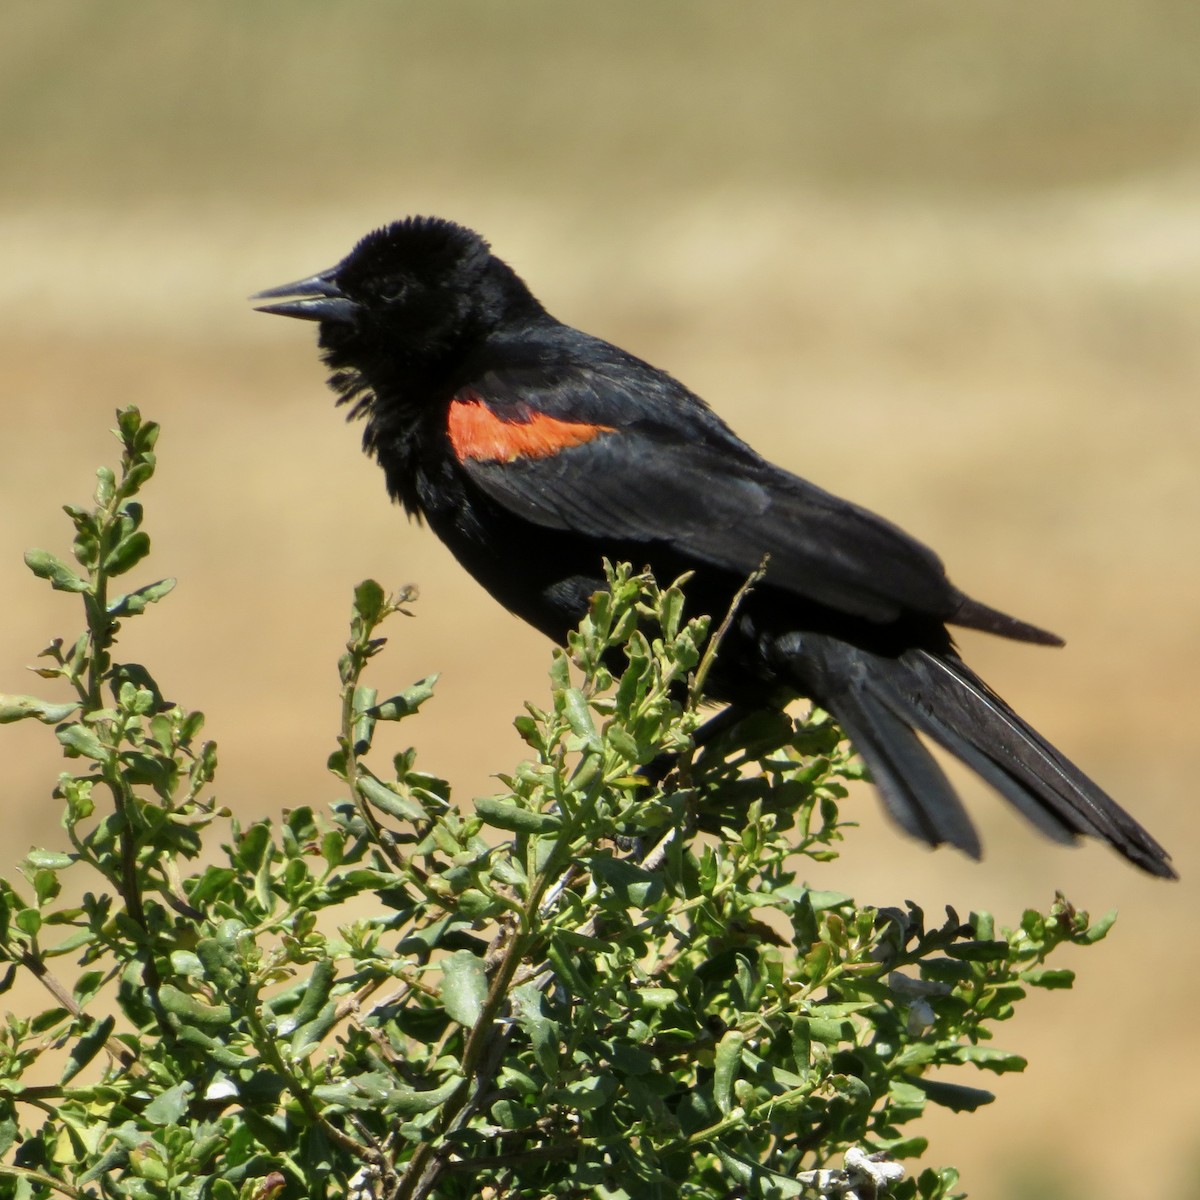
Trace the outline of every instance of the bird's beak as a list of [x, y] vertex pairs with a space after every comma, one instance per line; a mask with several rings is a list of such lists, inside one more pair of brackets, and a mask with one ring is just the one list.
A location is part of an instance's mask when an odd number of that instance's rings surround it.
[[334, 280], [334, 268], [308, 278], [263, 291], [253, 296], [252, 300], [277, 300], [281, 302], [255, 306], [257, 311], [315, 321], [353, 322], [358, 312], [358, 305], [340, 289]]

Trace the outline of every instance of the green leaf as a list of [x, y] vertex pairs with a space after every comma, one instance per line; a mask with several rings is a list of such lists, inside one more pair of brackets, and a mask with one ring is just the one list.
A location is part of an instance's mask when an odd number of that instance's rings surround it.
[[79, 702], [59, 703], [46, 702], [32, 696], [22, 695], [0, 694], [0, 725], [30, 718], [36, 719], [45, 724], [55, 724], [65, 719], [79, 708]]
[[67, 1064], [64, 1069], [60, 1082], [65, 1085], [79, 1073], [103, 1048], [107, 1039], [115, 1027], [115, 1018], [110, 1014], [93, 1024], [72, 1046]]
[[111, 617], [118, 618], [137, 615], [143, 612], [148, 605], [162, 599], [174, 589], [177, 581], [173, 578], [166, 578], [115, 598], [109, 603], [108, 612]]
[[188, 993], [183, 992], [169, 984], [162, 984], [159, 991], [159, 1000], [164, 1010], [177, 1017], [186, 1024], [191, 1024], [206, 1028], [225, 1028], [233, 1021], [233, 1010], [226, 1004], [209, 1004]]
[[649, 871], [625, 860], [613, 857], [609, 851], [586, 856], [583, 860], [594, 876], [611, 890], [622, 905], [641, 910], [652, 906], [663, 897], [664, 887], [661, 874]]
[[447, 1014], [458, 1023], [469, 1028], [474, 1026], [480, 1017], [487, 992], [487, 981], [483, 959], [468, 950], [458, 950], [442, 962], [441, 995]]
[[64, 869], [72, 865], [75, 860], [73, 856], [57, 851], [51, 851], [43, 849], [34, 849], [24, 858], [22, 866], [27, 865], [34, 869], [55, 871]]
[[835, 1046], [844, 1043], [853, 1043], [855, 1036], [855, 1028], [852, 1021], [811, 1017], [805, 1020], [809, 1036], [812, 1041]]
[[601, 745], [587, 700], [577, 688], [567, 688], [562, 692], [564, 713], [573, 733], [588, 747], [597, 748]]
[[641, 744], [623, 728], [614, 724], [605, 730], [605, 739], [609, 746], [614, 750], [627, 762], [638, 765], [643, 765], [652, 761], [658, 755], [657, 747], [652, 743]]
[[514, 989], [512, 993], [514, 1015], [520, 1027], [528, 1036], [538, 1063], [545, 1075], [552, 1080], [559, 1076], [559, 1024], [547, 1016], [544, 1010], [545, 998], [540, 988], [533, 984], [526, 984]]
[[121, 540], [104, 559], [102, 568], [109, 576], [118, 576], [128, 571], [150, 553], [150, 538], [144, 531], [138, 530]]
[[314, 1018], [299, 1026], [294, 1033], [291, 1044], [291, 1052], [294, 1057], [301, 1058], [307, 1055], [320, 1044], [336, 1023], [338, 1004], [331, 998]]
[[535, 1124], [539, 1116], [538, 1109], [506, 1099], [501, 1099], [492, 1106], [491, 1115], [496, 1124], [502, 1128], [510, 1130], [524, 1129]]
[[33, 883], [37, 902], [40, 908], [45, 908], [47, 904], [58, 896], [61, 890], [61, 885], [56, 872], [42, 869], [35, 872], [33, 876]]
[[1093, 944], [1103, 939], [1115, 923], [1118, 915], [1116, 910], [1111, 910], [1089, 926], [1085, 932], [1077, 936], [1076, 940], [1082, 944]]
[[382, 721], [399, 721], [417, 712], [423, 703], [430, 699], [434, 693], [434, 687], [439, 677], [436, 673], [416, 682], [399, 694], [377, 704], [372, 710], [372, 715]]
[[999, 1074], [1024, 1071], [1027, 1065], [1027, 1060], [1021, 1056], [990, 1047], [975, 1045], [957, 1046], [952, 1053], [954, 1061], [973, 1064], [978, 1067]]
[[650, 1074], [659, 1068], [654, 1055], [640, 1046], [621, 1041], [614, 1041], [609, 1048], [609, 1055], [614, 1068], [623, 1075], [641, 1076]]
[[[5, 1117], [0, 1123], [0, 1158], [5, 1157], [15, 1142], [19, 1131], [17, 1123], [10, 1117]], [[27, 1195], [32, 1195], [32, 1191], [28, 1191]]]
[[354, 689], [352, 709], [354, 715], [353, 740], [357, 753], [364, 755], [371, 745], [375, 727], [374, 707], [377, 696], [376, 688], [360, 686]]
[[925, 1094], [930, 1101], [955, 1112], [970, 1112], [994, 1101], [994, 1095], [987, 1091], [941, 1081], [912, 1077], [910, 1081]]
[[449, 1079], [438, 1087], [431, 1089], [417, 1089], [402, 1087], [392, 1089], [387, 1095], [387, 1105], [390, 1110], [404, 1116], [414, 1116], [437, 1109], [452, 1097], [462, 1084], [462, 1078], [456, 1076]]
[[55, 732], [59, 741], [69, 750], [99, 762], [109, 761], [113, 754], [86, 725], [79, 723], [59, 727]]
[[1058, 989], [1071, 989], [1075, 980], [1075, 971], [1068, 969], [1058, 969], [1042, 967], [1028, 970], [1020, 973], [1020, 978], [1029, 985], [1049, 990]]
[[137, 437], [141, 428], [141, 415], [139, 409], [135, 406], [128, 406], [122, 409], [117, 410], [116, 415], [118, 428], [114, 431], [127, 449], [132, 451], [136, 449]]
[[359, 791], [372, 805], [388, 815], [404, 821], [415, 822], [427, 820], [428, 815], [424, 808], [409, 796], [400, 794], [390, 786], [363, 770], [356, 779], [356, 785]]
[[575, 1109], [585, 1113], [599, 1109], [611, 1100], [617, 1088], [616, 1080], [609, 1074], [595, 1073], [573, 1081], [564, 1088], [555, 1093], [555, 1098]]
[[376, 625], [381, 618], [386, 601], [385, 591], [376, 581], [368, 579], [362, 582], [354, 589], [354, 609], [369, 627]]
[[90, 592], [90, 583], [78, 575], [64, 562], [49, 552], [38, 549], [29, 549], [24, 556], [24, 561], [31, 571], [37, 576], [48, 580], [54, 589], [72, 592]]
[[323, 958], [316, 962], [304, 988], [301, 1002], [291, 1016], [290, 1024], [286, 1021], [280, 1024], [279, 1032], [285, 1034], [302, 1025], [315, 1019], [329, 1000], [336, 969], [335, 961], [331, 958]]
[[638, 989], [636, 993], [637, 998], [647, 1007], [653, 1009], [666, 1009], [676, 1004], [679, 999], [679, 993], [673, 988], [657, 986], [645, 986]]
[[97, 484], [94, 495], [96, 503], [102, 508], [108, 505], [112, 499], [115, 491], [115, 478], [113, 470], [105, 465], [96, 470]]
[[144, 1117], [153, 1124], [164, 1126], [175, 1126], [186, 1112], [193, 1085], [185, 1080], [157, 1096], [144, 1110]]
[[13, 921], [22, 932], [30, 936], [35, 936], [40, 932], [42, 925], [42, 915], [35, 909], [25, 907], [14, 914]]
[[513, 799], [506, 797], [480, 797], [473, 800], [476, 814], [488, 825], [513, 832], [531, 834], [552, 834], [561, 827], [561, 818], [554, 814], [535, 812], [522, 806]]
[[722, 1115], [728, 1114], [734, 1106], [733, 1095], [733, 1083], [740, 1070], [745, 1043], [745, 1035], [736, 1030], [729, 1030], [723, 1036], [716, 1049], [713, 1082], [713, 1091], [715, 1102]]
[[977, 940], [956, 943], [946, 947], [945, 953], [955, 959], [971, 962], [1004, 962], [1008, 957], [1010, 948], [1006, 940]]

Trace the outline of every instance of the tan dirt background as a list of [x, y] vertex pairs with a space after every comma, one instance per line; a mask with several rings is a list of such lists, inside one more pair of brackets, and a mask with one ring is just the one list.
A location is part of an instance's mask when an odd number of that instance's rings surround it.
[[[671, 369], [777, 461], [886, 514], [938, 548], [965, 590], [1069, 636], [1059, 653], [963, 635], [966, 653], [995, 686], [1134, 811], [1173, 851], [1184, 882], [1169, 887], [1141, 877], [1097, 846], [1070, 852], [1044, 844], [971, 780], [963, 785], [987, 838], [982, 867], [899, 839], [866, 792], [848, 808], [864, 828], [815, 880], [873, 902], [989, 909], [1008, 924], [1061, 888], [1082, 908], [1122, 912], [1109, 942], [1068, 962], [1081, 972], [1074, 994], [1035, 995], [999, 1040], [1032, 1060], [1025, 1075], [994, 1080], [998, 1103], [971, 1118], [932, 1113], [928, 1163], [956, 1163], [972, 1197], [1198, 1196], [1197, 833], [1200, 483], [1200, 8], [1153, 0], [875, 4], [554, 3], [162, 5], [53, 0], [0, 14], [0, 691], [37, 690], [23, 669], [50, 637], [75, 630], [73, 602], [32, 578], [20, 563], [24, 547], [70, 548], [61, 502], [87, 500], [93, 468], [113, 459], [112, 410], [132, 402], [163, 424], [161, 475], [146, 498], [157, 554], [138, 580], [178, 575], [178, 593], [127, 631], [124, 655], [147, 662], [171, 697], [205, 711], [221, 750], [220, 798], [248, 818], [337, 794], [323, 768], [337, 718], [335, 663], [353, 583], [367, 576], [422, 587], [416, 622], [400, 626], [376, 679], [383, 688], [442, 671], [439, 699], [406, 733], [465, 799], [521, 754], [510, 720], [524, 699], [544, 696], [548, 647], [483, 596], [428, 533], [405, 523], [329, 402], [309, 328], [252, 314], [247, 294], [331, 264], [368, 228], [413, 211], [451, 216], [484, 231], [553, 312]], [[32, 845], [59, 846], [51, 731], [19, 725], [0, 730], [6, 870]], [[0, 1005], [34, 1004], [20, 988]]]

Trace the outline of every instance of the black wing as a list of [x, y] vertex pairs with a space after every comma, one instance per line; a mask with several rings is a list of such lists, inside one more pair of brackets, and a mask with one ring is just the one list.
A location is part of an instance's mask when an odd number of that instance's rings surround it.
[[938, 556], [892, 524], [765, 461], [737, 437], [698, 399], [668, 376], [605, 345], [616, 362], [570, 360], [557, 370], [543, 359], [533, 368], [490, 369], [460, 395], [460, 402], [484, 403], [498, 420], [522, 425], [544, 416], [595, 427], [595, 436], [550, 452], [499, 457], [458, 455], [461, 466], [474, 484], [508, 510], [541, 527], [623, 542], [668, 543], [698, 561], [747, 577], [769, 554], [768, 583], [814, 602], [873, 622], [888, 623], [909, 612], [950, 620], [966, 599], [950, 584]]

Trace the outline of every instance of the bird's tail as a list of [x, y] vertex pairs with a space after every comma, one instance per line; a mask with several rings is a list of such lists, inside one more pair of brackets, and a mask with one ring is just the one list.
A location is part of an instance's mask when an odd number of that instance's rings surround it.
[[807, 633], [791, 653], [779, 646], [794, 669], [797, 685], [832, 713], [868, 766], [889, 812], [905, 831], [933, 845], [949, 843], [978, 859], [981, 850], [977, 832], [941, 768], [917, 734], [925, 734], [976, 771], [1047, 836], [1064, 843], [1086, 834], [1107, 842], [1136, 866], [1158, 877], [1175, 878], [1169, 855], [1146, 830], [1029, 725], [955, 655], [912, 648], [895, 657], [877, 655], [832, 638]]

